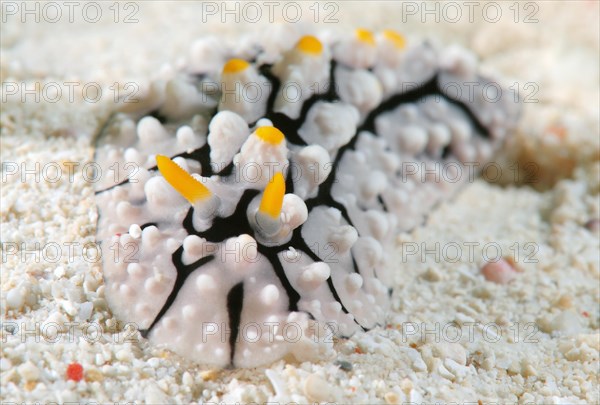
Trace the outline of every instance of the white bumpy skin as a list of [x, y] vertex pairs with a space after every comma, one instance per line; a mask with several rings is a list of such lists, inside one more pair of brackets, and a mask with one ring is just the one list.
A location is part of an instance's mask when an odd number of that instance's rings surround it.
[[258, 367], [291, 354], [300, 361], [322, 358], [330, 353], [333, 336], [346, 337], [356, 332], [385, 325], [395, 264], [390, 261], [396, 233], [418, 226], [426, 214], [467, 180], [467, 165], [487, 163], [516, 124], [520, 106], [508, 94], [492, 102], [479, 94], [470, 98], [467, 83], [493, 84], [478, 74], [475, 56], [456, 46], [445, 49], [388, 31], [375, 34], [363, 29], [334, 38], [321, 39], [287, 29], [281, 39], [267, 39], [264, 46], [248, 37], [241, 48], [229, 49], [213, 38], [196, 41], [191, 48], [188, 70], [154, 82], [148, 87], [148, 100], [117, 113], [99, 141], [96, 157], [105, 174], [97, 184], [98, 238], [102, 243], [107, 302], [117, 318], [137, 324], [144, 337], [199, 363], [220, 367]]

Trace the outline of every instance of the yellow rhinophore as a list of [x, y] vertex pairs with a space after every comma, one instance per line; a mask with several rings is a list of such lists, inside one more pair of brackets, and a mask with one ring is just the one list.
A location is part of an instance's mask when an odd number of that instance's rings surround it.
[[392, 30], [387, 29], [389, 30], [384, 30], [383, 33], [384, 37], [390, 41], [399, 49], [403, 49], [406, 45], [406, 41], [404, 37], [400, 34]]
[[285, 179], [281, 172], [277, 172], [266, 186], [260, 203], [259, 210], [260, 213], [265, 214], [274, 219], [278, 219], [280, 215], [282, 207], [284, 194], [285, 194]]
[[170, 185], [192, 204], [192, 205], [201, 200], [208, 198], [212, 194], [210, 190], [168, 157], [163, 155], [157, 155], [156, 158], [157, 165], [160, 172]]
[[222, 72], [223, 74], [227, 74], [238, 73], [248, 68], [250, 64], [246, 61], [242, 59], [230, 59], [224, 66]]
[[274, 127], [270, 126], [264, 126], [256, 129], [256, 135], [262, 140], [266, 142], [271, 144], [276, 145], [280, 144], [285, 138], [283, 133], [278, 129]]
[[296, 45], [296, 49], [309, 54], [317, 55], [321, 54], [323, 48], [322, 44], [316, 37], [309, 35], [303, 37], [298, 41]]
[[375, 44], [375, 39], [371, 31], [365, 29], [359, 28], [355, 31], [357, 37], [361, 42], [374, 46]]

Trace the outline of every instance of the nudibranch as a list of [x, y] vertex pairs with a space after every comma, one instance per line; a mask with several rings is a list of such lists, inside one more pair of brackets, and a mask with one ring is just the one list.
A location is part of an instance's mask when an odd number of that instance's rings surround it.
[[255, 367], [291, 354], [298, 357], [326, 341], [328, 333], [343, 337], [384, 325], [393, 283], [395, 234], [417, 226], [432, 207], [447, 198], [467, 180], [466, 164], [488, 162], [518, 121], [519, 106], [506, 91], [492, 100], [480, 89], [496, 84], [478, 73], [475, 59], [467, 50], [408, 39], [390, 29], [377, 34], [361, 29], [345, 36], [320, 38], [312, 35], [289, 37], [290, 49], [273, 49], [273, 43], [241, 50], [219, 48], [219, 42], [209, 38], [194, 45], [195, 60], [205, 60], [205, 65], [191, 64], [189, 69], [153, 83], [148, 99], [116, 115], [96, 149], [97, 163], [111, 176], [103, 176], [96, 193], [99, 210], [98, 237], [102, 244], [105, 296], [116, 318], [136, 324], [144, 337], [197, 362], [214, 366]]

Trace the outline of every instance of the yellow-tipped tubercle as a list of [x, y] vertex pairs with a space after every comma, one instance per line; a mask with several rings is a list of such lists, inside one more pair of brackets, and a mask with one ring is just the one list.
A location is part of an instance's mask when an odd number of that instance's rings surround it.
[[225, 74], [239, 73], [239, 72], [243, 71], [248, 68], [250, 64], [246, 61], [242, 59], [230, 59], [224, 66], [222, 72]]
[[298, 41], [296, 45], [296, 49], [308, 54], [317, 55], [321, 55], [323, 48], [322, 44], [316, 37], [309, 35], [303, 37]]
[[399, 49], [403, 49], [406, 45], [406, 41], [404, 37], [400, 34], [392, 30], [384, 30], [383, 33], [384, 37], [393, 43], [395, 47]]
[[374, 46], [375, 44], [375, 39], [371, 31], [365, 29], [359, 28], [355, 31], [357, 37], [360, 41], [369, 45]]
[[277, 172], [266, 186], [259, 207], [259, 212], [265, 214], [274, 219], [278, 219], [280, 215], [282, 207], [284, 194], [285, 194], [285, 179], [281, 172]]
[[159, 171], [171, 186], [192, 204], [211, 196], [211, 191], [205, 186], [168, 157], [163, 155], [157, 155], [156, 160]]
[[277, 145], [281, 143], [285, 138], [283, 133], [278, 129], [274, 127], [270, 126], [263, 126], [256, 129], [256, 135], [262, 140], [270, 144]]

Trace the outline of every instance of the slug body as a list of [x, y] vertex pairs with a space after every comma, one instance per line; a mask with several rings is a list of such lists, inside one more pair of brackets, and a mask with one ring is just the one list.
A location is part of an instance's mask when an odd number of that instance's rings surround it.
[[99, 210], [98, 237], [102, 244], [106, 299], [117, 318], [137, 324], [145, 337], [197, 362], [216, 366], [255, 367], [292, 354], [299, 358], [331, 344], [331, 335], [342, 336], [384, 325], [397, 264], [393, 257], [395, 234], [418, 225], [430, 210], [468, 180], [469, 166], [488, 162], [515, 125], [520, 107], [507, 92], [492, 101], [479, 89], [495, 85], [477, 73], [473, 56], [457, 48], [437, 49], [426, 43], [411, 43], [390, 30], [376, 36], [362, 29], [353, 34], [325, 42], [309, 35], [290, 41], [291, 47], [278, 52], [256, 51], [252, 54], [222, 50], [212, 41], [196, 43], [196, 51], [206, 56], [206, 70], [196, 66], [192, 71], [153, 85], [148, 101], [118, 115], [97, 148], [97, 162], [105, 169], [116, 163], [123, 170], [99, 183], [97, 196]]

